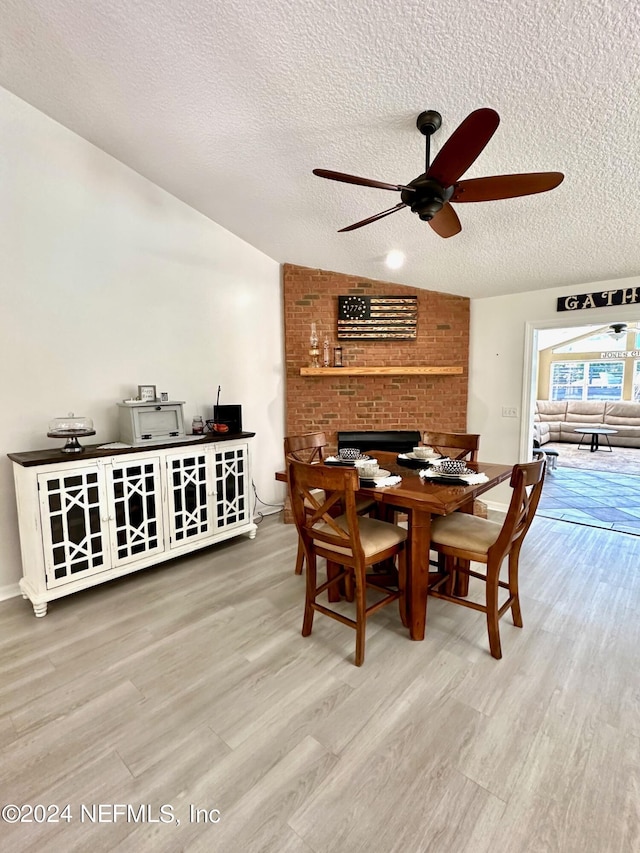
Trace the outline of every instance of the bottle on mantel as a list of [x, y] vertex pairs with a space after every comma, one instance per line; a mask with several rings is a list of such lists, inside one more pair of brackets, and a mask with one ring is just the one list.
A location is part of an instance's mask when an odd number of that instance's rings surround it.
[[315, 368], [319, 367], [319, 358], [318, 337], [316, 323], [312, 321], [311, 325], [310, 344], [309, 354], [310, 358], [310, 367]]
[[323, 342], [323, 367], [330, 367], [330, 344], [329, 340], [326, 335]]

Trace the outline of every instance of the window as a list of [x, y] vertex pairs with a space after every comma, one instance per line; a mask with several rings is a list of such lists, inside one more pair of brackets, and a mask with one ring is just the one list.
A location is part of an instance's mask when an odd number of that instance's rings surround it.
[[571, 362], [567, 363], [559, 362], [551, 364], [551, 399], [556, 400], [583, 399], [584, 371], [585, 364], [580, 362]]
[[634, 360], [633, 385], [633, 402], [640, 402], [640, 360]]
[[[624, 365], [622, 360], [618, 361], [602, 361], [556, 362], [551, 365], [551, 400], [621, 400]], [[640, 373], [636, 362], [634, 393], [638, 393], [638, 398], [640, 401]]]

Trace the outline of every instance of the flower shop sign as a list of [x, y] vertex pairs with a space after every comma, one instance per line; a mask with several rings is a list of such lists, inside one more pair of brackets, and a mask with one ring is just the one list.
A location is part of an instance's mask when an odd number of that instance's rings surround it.
[[586, 294], [565, 296], [557, 298], [557, 311], [571, 311], [595, 308], [626, 305], [640, 303], [640, 287], [608, 290]]

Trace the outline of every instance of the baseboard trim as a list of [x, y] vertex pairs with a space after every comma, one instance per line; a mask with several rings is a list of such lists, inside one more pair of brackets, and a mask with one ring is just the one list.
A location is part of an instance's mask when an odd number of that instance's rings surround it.
[[493, 511], [500, 512], [506, 514], [508, 510], [509, 505], [502, 502], [488, 501], [483, 498], [483, 502], [486, 504], [487, 508]]
[[21, 595], [21, 592], [18, 583], [10, 584], [11, 585], [0, 586], [0, 601], [12, 598]]

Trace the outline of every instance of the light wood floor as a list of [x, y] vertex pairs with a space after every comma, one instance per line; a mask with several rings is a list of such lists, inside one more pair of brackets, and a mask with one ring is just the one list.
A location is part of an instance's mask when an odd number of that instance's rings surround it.
[[[630, 853], [640, 850], [640, 538], [538, 517], [530, 531], [521, 562], [524, 630], [502, 619], [503, 660], [490, 658], [483, 615], [430, 599], [426, 641], [410, 642], [393, 606], [373, 616], [364, 667], [353, 667], [354, 632], [317, 614], [312, 637], [301, 638], [303, 578], [294, 575], [295, 530], [275, 517], [262, 522], [255, 540], [241, 539], [52, 603], [45, 619], [36, 619], [28, 602], [18, 598], [0, 603], [0, 789], [3, 803], [70, 804], [71, 822], [0, 826], [2, 851], [214, 851], [218, 853], [356, 853], [460, 853], [557, 851], [561, 853]], [[148, 805], [150, 818], [158, 819], [161, 805], [171, 806], [181, 825], [112, 818], [112, 804]], [[190, 821], [190, 805], [221, 813], [217, 824]], [[89, 807], [103, 804], [103, 822], [90, 823]]]

